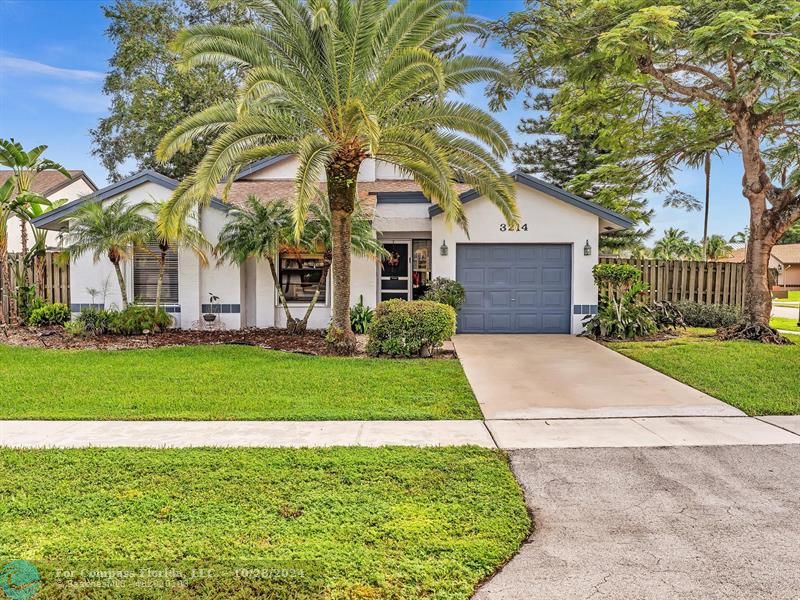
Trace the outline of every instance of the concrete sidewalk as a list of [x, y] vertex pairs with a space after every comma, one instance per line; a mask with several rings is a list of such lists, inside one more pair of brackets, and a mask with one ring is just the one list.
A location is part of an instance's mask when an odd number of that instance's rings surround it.
[[744, 417], [680, 417], [588, 419], [456, 421], [316, 421], [308, 422], [248, 421], [0, 421], [0, 446], [20, 448], [133, 447], [278, 447], [381, 446], [387, 445], [428, 446], [476, 445], [481, 447], [506, 449], [700, 446], [800, 444], [800, 417], [796, 416], [756, 418]]
[[309, 422], [273, 421], [0, 421], [0, 446], [22, 448], [135, 447], [296, 447], [355, 446], [381, 446], [386, 445], [429, 446], [475, 445], [490, 448], [496, 447], [483, 422], [475, 420], [449, 421], [315, 421]]

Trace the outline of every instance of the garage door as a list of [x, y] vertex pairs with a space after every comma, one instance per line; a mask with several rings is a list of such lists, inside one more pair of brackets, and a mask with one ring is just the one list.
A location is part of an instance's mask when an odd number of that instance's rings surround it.
[[465, 287], [466, 299], [459, 313], [459, 333], [570, 333], [571, 277], [571, 246], [558, 244], [458, 244], [456, 260], [457, 278]]

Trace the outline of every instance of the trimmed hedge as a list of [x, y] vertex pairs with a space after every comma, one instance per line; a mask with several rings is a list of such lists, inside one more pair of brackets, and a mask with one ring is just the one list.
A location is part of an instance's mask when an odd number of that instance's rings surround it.
[[697, 327], [716, 328], [732, 326], [740, 320], [741, 316], [741, 308], [737, 306], [713, 304], [702, 304], [684, 301], [674, 304], [682, 314], [685, 325], [691, 327]]
[[33, 310], [29, 315], [27, 323], [32, 326], [45, 326], [62, 325], [71, 320], [71, 313], [70, 309], [67, 305], [58, 303], [46, 304]]
[[368, 353], [374, 356], [383, 355], [408, 357], [412, 356], [427, 355], [435, 348], [441, 346], [443, 342], [455, 334], [456, 324], [456, 312], [451, 306], [436, 302], [423, 300], [419, 301], [391, 300], [380, 303], [376, 308], [374, 318], [369, 328], [369, 340], [367, 348]]

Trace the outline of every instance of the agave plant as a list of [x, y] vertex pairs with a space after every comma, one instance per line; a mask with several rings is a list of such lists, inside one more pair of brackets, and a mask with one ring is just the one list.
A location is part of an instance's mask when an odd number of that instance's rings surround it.
[[332, 234], [333, 314], [330, 338], [343, 350], [355, 347], [349, 317], [351, 250], [350, 237], [358, 202], [356, 177], [364, 160], [372, 158], [392, 163], [415, 180], [426, 195], [443, 209], [447, 219], [466, 227], [466, 219], [454, 182], [466, 182], [495, 204], [510, 224], [518, 218], [512, 183], [500, 163], [509, 150], [511, 139], [500, 123], [484, 111], [453, 98], [468, 84], [507, 77], [503, 63], [493, 58], [465, 56], [456, 51], [440, 52], [466, 34], [485, 34], [485, 24], [464, 14], [462, 0], [241, 0], [254, 14], [254, 23], [244, 26], [200, 25], [180, 33], [174, 44], [184, 69], [203, 64], [217, 64], [235, 68], [245, 75], [237, 98], [188, 117], [164, 137], [156, 152], [160, 160], [167, 160], [196, 141], [214, 139], [193, 175], [182, 182], [171, 199], [161, 227], [172, 228], [193, 205], [209, 201], [218, 183], [226, 177], [229, 183], [243, 166], [261, 158], [283, 154], [298, 156], [294, 204], [295, 237], [300, 238], [309, 208], [320, 198], [319, 183], [325, 176]]

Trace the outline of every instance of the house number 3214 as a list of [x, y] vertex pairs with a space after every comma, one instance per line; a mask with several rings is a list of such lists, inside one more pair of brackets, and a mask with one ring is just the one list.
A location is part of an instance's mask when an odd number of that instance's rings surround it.
[[512, 225], [510, 226], [504, 223], [500, 224], [500, 232], [507, 232], [505, 231], [511, 232], [528, 231], [528, 226], [526, 222], [520, 225]]

